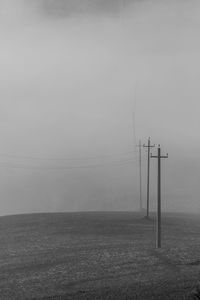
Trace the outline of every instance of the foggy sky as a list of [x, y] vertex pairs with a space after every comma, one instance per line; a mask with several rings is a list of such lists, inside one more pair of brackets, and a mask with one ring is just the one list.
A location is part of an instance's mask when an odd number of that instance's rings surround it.
[[[169, 158], [163, 162], [163, 209], [167, 211], [187, 211], [200, 212], [199, 189], [200, 160], [199, 155], [200, 144], [199, 135], [199, 94], [200, 64], [199, 53], [200, 5], [198, 0], [142, 1], [126, 0], [116, 1], [90, 0], [46, 1], [0, 0], [0, 134], [1, 138], [0, 161], [0, 214], [48, 211], [97, 210], [133, 210], [139, 208], [139, 180], [138, 155], [135, 151], [139, 138], [145, 144], [150, 135], [153, 143], [160, 144], [164, 153], [169, 152]], [[156, 200], [156, 160], [151, 159], [151, 208], [155, 210]], [[143, 200], [145, 206], [146, 188], [146, 154], [143, 150]], [[136, 117], [133, 123], [133, 109]]]

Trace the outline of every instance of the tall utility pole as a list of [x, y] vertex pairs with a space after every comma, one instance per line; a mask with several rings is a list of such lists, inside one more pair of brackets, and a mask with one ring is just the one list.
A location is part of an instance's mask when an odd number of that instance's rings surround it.
[[142, 156], [142, 152], [141, 154], [142, 150], [141, 152], [142, 147], [141, 140], [139, 140], [139, 146], [138, 144], [139, 150], [139, 167], [140, 183], [140, 211], [141, 213], [143, 208], [142, 203], [142, 172], [141, 168]]
[[146, 218], [149, 218], [149, 187], [150, 171], [150, 148], [155, 147], [155, 143], [154, 145], [151, 145], [150, 137], [149, 136], [148, 143], [146, 146], [144, 143], [143, 147], [147, 147], [148, 149], [148, 157], [147, 172], [147, 211]]
[[161, 158], [168, 158], [168, 154], [165, 156], [161, 156], [161, 149], [159, 144], [158, 146], [158, 155], [156, 156], [151, 155], [152, 158], [157, 158], [158, 160], [158, 170], [157, 187], [157, 214], [156, 231], [156, 248], [161, 248]]

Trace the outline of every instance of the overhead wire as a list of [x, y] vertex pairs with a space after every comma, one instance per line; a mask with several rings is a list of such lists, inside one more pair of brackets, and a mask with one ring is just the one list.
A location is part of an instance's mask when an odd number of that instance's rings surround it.
[[80, 169], [85, 169], [92, 168], [105, 167], [116, 166], [120, 166], [127, 165], [135, 163], [135, 161], [133, 160], [122, 160], [120, 161], [113, 161], [109, 163], [104, 164], [100, 163], [102, 164], [81, 165], [76, 165], [78, 166], [73, 165], [69, 166], [37, 166], [18, 164], [0, 163], [0, 167], [16, 169], [22, 169], [41, 170], [61, 170]]
[[4, 154], [0, 153], [0, 157], [14, 158], [19, 159], [28, 160], [32, 160], [57, 161], [76, 161], [87, 160], [104, 159], [115, 157], [122, 155], [128, 155], [133, 153], [133, 151], [128, 151], [126, 152], [119, 153], [113, 154], [108, 154], [96, 156], [92, 156], [88, 157], [89, 156], [83, 157], [68, 157], [70, 158], [64, 157], [60, 158], [56, 157], [48, 157], [30, 156], [22, 155]]
[[[18, 169], [28, 169], [51, 170], [59, 170], [74, 169], [91, 168], [111, 166], [121, 165], [131, 163], [135, 163], [133, 156], [135, 152], [135, 158], [137, 161], [136, 148], [137, 139], [136, 136], [136, 124], [135, 120], [136, 100], [136, 83], [135, 86], [135, 92], [133, 112], [133, 120], [132, 118], [133, 126], [133, 132], [134, 136], [135, 146], [131, 151], [127, 151], [119, 153], [111, 154], [98, 155], [94, 156], [72, 157], [45, 157], [39, 156], [10, 154], [0, 153], [0, 158], [7, 158], [11, 159], [11, 162], [6, 162], [0, 163], [0, 167], [5, 167]], [[33, 160], [31, 161], [56, 162], [71, 162], [69, 161], [78, 162], [91, 162], [91, 164], [75, 165], [65, 165], [57, 166], [59, 165], [49, 166], [37, 166], [22, 164], [18, 163], [18, 162], [23, 160], [24, 161]], [[108, 161], [112, 158], [121, 159], [116, 161]], [[104, 161], [99, 162], [103, 159]], [[123, 158], [120, 156], [124, 156]], [[17, 164], [16, 161], [17, 160]]]

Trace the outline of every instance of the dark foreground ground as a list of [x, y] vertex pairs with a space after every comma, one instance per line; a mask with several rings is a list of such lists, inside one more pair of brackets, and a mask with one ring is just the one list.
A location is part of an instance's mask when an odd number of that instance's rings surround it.
[[136, 213], [67, 213], [65, 214], [45, 214], [10, 216], [0, 218], [0, 299], [111, 299], [139, 299], [143, 300], [160, 299], [187, 299], [200, 278], [200, 216], [166, 214], [163, 219], [163, 247], [160, 251], [155, 249], [155, 224], [153, 219], [148, 221]]

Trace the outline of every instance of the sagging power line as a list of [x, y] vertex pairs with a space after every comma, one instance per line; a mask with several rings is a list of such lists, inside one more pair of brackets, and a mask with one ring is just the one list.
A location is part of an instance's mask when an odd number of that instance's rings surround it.
[[30, 160], [49, 161], [78, 161], [87, 160], [104, 159], [108, 159], [121, 156], [125, 156], [135, 153], [132, 151], [128, 151], [119, 153], [112, 154], [108, 154], [92, 156], [80, 157], [60, 157], [62, 158], [56, 157], [46, 157], [32, 156], [24, 155], [6, 154], [0, 154], [0, 157], [12, 158], [17, 159], [26, 160]]
[[34, 170], [62, 170], [81, 169], [85, 169], [103, 167], [123, 166], [127, 165], [126, 166], [134, 164], [136, 162], [133, 160], [118, 160], [120, 161], [115, 161], [107, 162], [106, 164], [100, 163], [102, 164], [81, 165], [73, 165], [65, 166], [67, 165], [61, 166], [37, 166], [21, 164], [14, 164], [4, 163], [0, 163], [0, 167], [18, 169], [24, 169], [29, 170], [27, 169]]

